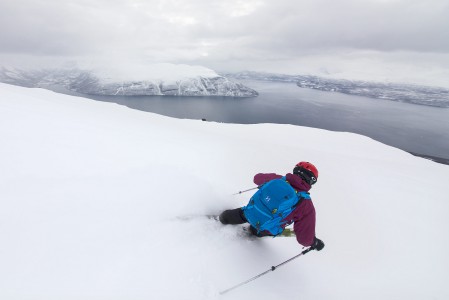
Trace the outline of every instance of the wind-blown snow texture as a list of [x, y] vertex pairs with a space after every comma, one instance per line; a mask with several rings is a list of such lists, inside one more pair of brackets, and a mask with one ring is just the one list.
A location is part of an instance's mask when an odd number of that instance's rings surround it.
[[[307, 299], [448, 299], [449, 254], [449, 204], [448, 197], [449, 167], [426, 160], [355, 134], [334, 132], [288, 125], [238, 125], [174, 119], [126, 108], [118, 105], [58, 94], [49, 91], [0, 84], [0, 298], [9, 300], [112, 299]], [[311, 160], [320, 168], [320, 179], [311, 191], [317, 211], [317, 235], [327, 244], [323, 251], [310, 253], [222, 297], [218, 292], [258, 274], [300, 252], [301, 248], [293, 238], [268, 238], [252, 241], [242, 239], [238, 229], [205, 219], [181, 221], [176, 216], [212, 213], [244, 204], [250, 195], [230, 196], [233, 192], [252, 187], [252, 176], [257, 172], [288, 172], [298, 160]]]
[[[157, 77], [157, 70], [148, 74], [142, 73], [142, 68], [135, 70], [137, 74], [133, 74], [131, 70], [122, 71], [115, 69], [101, 69], [91, 70], [75, 68], [69, 68], [30, 70], [25, 70], [14, 68], [0, 68], [0, 82], [8, 83], [27, 87], [58, 88], [62, 87], [68, 90], [90, 95], [124, 95], [128, 96], [159, 95], [198, 96], [254, 97], [258, 95], [256, 91], [241, 84], [219, 75], [209, 69], [198, 67], [169, 65], [158, 66], [162, 77]], [[167, 77], [167, 69], [181, 74], [171, 78]]]

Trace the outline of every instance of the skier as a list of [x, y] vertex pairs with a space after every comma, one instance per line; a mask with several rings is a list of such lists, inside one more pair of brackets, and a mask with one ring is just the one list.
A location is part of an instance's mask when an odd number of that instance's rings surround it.
[[[259, 173], [254, 176], [254, 183], [258, 185], [259, 190], [250, 200], [247, 206], [229, 210], [226, 210], [220, 214], [219, 219], [222, 224], [237, 224], [250, 223], [249, 229], [252, 234], [258, 237], [269, 236], [274, 236], [280, 233], [287, 226], [294, 223], [294, 230], [298, 243], [307, 247], [309, 246], [319, 251], [323, 249], [324, 243], [315, 236], [315, 224], [316, 220], [315, 209], [308, 192], [317, 181], [318, 175], [318, 169], [311, 163], [302, 161], [293, 168], [293, 174], [289, 173], [284, 177], [274, 173]], [[265, 216], [258, 216], [268, 205], [257, 204], [263, 189], [269, 189], [268, 183], [277, 179], [285, 180], [294, 190], [294, 201], [296, 204], [286, 210], [288, 214], [282, 219], [278, 217], [279, 221], [273, 220], [277, 217], [270, 217], [269, 221], [263, 221], [263, 224], [270, 224], [265, 226], [268, 230], [263, 227], [258, 220]], [[275, 193], [280, 193], [280, 190], [271, 190], [272, 191], [265, 191], [264, 196], [269, 201], [276, 198]], [[279, 210], [273, 208], [273, 216], [283, 215]], [[253, 208], [258, 205], [261, 207]], [[299, 198], [299, 204], [297, 198]]]

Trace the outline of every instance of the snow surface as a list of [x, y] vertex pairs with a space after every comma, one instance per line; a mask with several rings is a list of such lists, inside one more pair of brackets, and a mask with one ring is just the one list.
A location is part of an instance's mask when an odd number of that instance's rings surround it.
[[[449, 242], [448, 197], [449, 167], [423, 159], [356, 134], [342, 133], [288, 125], [263, 124], [255, 125], [236, 125], [176, 119], [130, 109], [118, 105], [58, 94], [49, 91], [0, 84], [0, 299], [12, 300], [35, 299], [277, 299], [449, 299]], [[189, 221], [178, 220], [178, 216], [212, 213], [244, 205], [251, 194], [232, 196], [233, 192], [252, 187], [252, 176], [258, 172], [286, 173], [300, 160], [313, 161], [321, 171], [319, 181], [311, 191], [317, 211], [317, 235], [327, 244], [322, 252], [314, 251], [226, 295], [219, 292], [248, 279], [299, 253], [302, 249], [294, 238], [266, 238], [254, 240], [243, 239], [239, 228], [200, 218]]]

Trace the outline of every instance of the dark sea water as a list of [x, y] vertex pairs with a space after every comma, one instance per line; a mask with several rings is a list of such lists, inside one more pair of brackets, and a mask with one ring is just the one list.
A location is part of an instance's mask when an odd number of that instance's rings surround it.
[[272, 123], [291, 124], [319, 128], [336, 131], [343, 131], [361, 134], [372, 138], [386, 144], [411, 152], [426, 156], [433, 156], [449, 160], [449, 109], [403, 103], [308, 89], [300, 88], [293, 83], [288, 83], [257, 81], [240, 81], [245, 85], [258, 91], [260, 95], [254, 98], [202, 97], [158, 96], [86, 96], [92, 99], [120, 104], [136, 109], [160, 114], [178, 118], [199, 119], [206, 119], [210, 121], [247, 124], [260, 123]]

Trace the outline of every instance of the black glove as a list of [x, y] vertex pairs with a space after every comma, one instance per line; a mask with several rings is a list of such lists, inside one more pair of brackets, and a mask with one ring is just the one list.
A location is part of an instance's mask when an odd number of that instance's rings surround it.
[[325, 245], [322, 240], [319, 239], [315, 237], [314, 240], [313, 244], [311, 246], [312, 249], [319, 251], [323, 249]]

